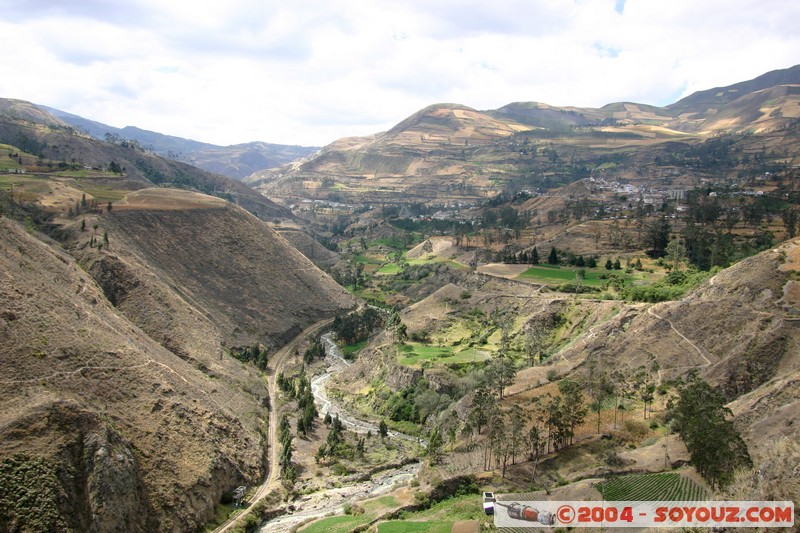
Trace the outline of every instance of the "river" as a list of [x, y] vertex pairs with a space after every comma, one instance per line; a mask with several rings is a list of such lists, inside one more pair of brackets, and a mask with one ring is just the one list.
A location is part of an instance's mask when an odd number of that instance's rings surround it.
[[[292, 504], [297, 510], [264, 523], [259, 531], [263, 533], [273, 533], [288, 532], [293, 527], [314, 518], [343, 513], [343, 504], [366, 499], [390, 492], [399, 484], [410, 480], [417, 475], [422, 464], [418, 461], [399, 468], [388, 469], [374, 475], [370, 480], [333, 488], [302, 496]], [[332, 333], [327, 333], [321, 337], [325, 350], [325, 372], [312, 378], [311, 386], [320, 417], [324, 417], [329, 412], [333, 418], [338, 414], [340, 421], [346, 429], [359, 433], [371, 432], [376, 436], [379, 430], [377, 425], [369, 421], [363, 420], [346, 411], [338, 404], [327, 396], [325, 385], [332, 376], [350, 366], [333, 340]], [[406, 434], [390, 430], [389, 437], [404, 439], [424, 446], [426, 441]]]

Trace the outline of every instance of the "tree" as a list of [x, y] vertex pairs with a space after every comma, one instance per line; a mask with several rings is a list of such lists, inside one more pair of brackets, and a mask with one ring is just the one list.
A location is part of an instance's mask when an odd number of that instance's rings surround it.
[[557, 265], [559, 262], [557, 251], [555, 247], [552, 247], [547, 260], [548, 264]]
[[296, 471], [291, 464], [292, 456], [292, 438], [288, 418], [285, 413], [281, 419], [279, 425], [279, 440], [281, 444], [281, 450], [279, 454], [279, 463], [281, 470], [281, 475], [288, 483], [293, 483], [296, 476]]
[[501, 464], [502, 468], [502, 477], [505, 477], [506, 468], [510, 452], [509, 440], [506, 429], [507, 423], [505, 412], [497, 411], [490, 421], [489, 432], [484, 454], [485, 468], [490, 470], [492, 454], [493, 452], [495, 459], [495, 463]]
[[532, 252], [530, 256], [530, 260], [531, 264], [539, 264], [540, 260], [538, 251], [536, 246], [534, 246]]
[[519, 405], [514, 405], [511, 410], [510, 415], [510, 428], [508, 442], [508, 450], [512, 460], [512, 464], [516, 464], [516, 456], [524, 451], [523, 445], [524, 443], [524, 428], [526, 420], [526, 415]]
[[437, 464], [441, 458], [441, 450], [443, 443], [443, 439], [438, 428], [434, 428], [429, 435], [427, 449], [427, 453], [430, 458], [430, 464]]
[[545, 442], [540, 428], [535, 422], [530, 428], [528, 434], [529, 459], [534, 463], [534, 468], [531, 477], [531, 483], [535, 482], [535, 477], [538, 466], [539, 459], [544, 449]]
[[505, 388], [511, 384], [516, 372], [512, 362], [501, 353], [501, 354], [490, 362], [486, 369], [486, 375], [489, 382], [493, 384], [497, 391], [499, 399], [503, 399]]
[[336, 457], [339, 452], [339, 448], [343, 439], [341, 434], [343, 429], [343, 426], [337, 413], [334, 419], [325, 444], [328, 457]]
[[783, 221], [785, 226], [788, 238], [794, 238], [796, 234], [798, 218], [798, 213], [797, 209], [791, 208], [783, 211], [782, 216]]
[[388, 426], [385, 420], [382, 419], [379, 424], [379, 434], [382, 440], [386, 438], [388, 435]]
[[686, 245], [681, 237], [670, 241], [667, 247], [667, 259], [672, 266], [672, 269], [676, 271], [680, 270], [684, 260], [686, 257]]
[[577, 382], [565, 378], [559, 382], [558, 386], [563, 399], [563, 411], [560, 415], [563, 419], [569, 430], [563, 432], [566, 440], [565, 444], [572, 444], [572, 440], [574, 436], [574, 431], [575, 427], [583, 422], [587, 413], [583, 396], [583, 387]]
[[473, 403], [473, 408], [469, 415], [469, 419], [472, 424], [477, 430], [479, 436], [483, 427], [487, 424], [491, 417], [494, 400], [489, 390], [485, 387], [480, 387], [474, 392]]
[[752, 468], [752, 463], [746, 445], [731, 421], [726, 418], [732, 413], [725, 405], [726, 401], [722, 393], [704, 381], [693, 371], [689, 376], [685, 385], [679, 388], [678, 402], [671, 406], [671, 413], [674, 418], [676, 429], [685, 443], [691, 455], [691, 462], [706, 481], [714, 487], [724, 487], [732, 481], [736, 470], [740, 468]]
[[528, 356], [529, 367], [537, 363], [541, 362], [542, 346], [548, 338], [550, 334], [549, 329], [543, 320], [535, 320], [530, 323], [527, 328], [525, 334], [525, 349]]

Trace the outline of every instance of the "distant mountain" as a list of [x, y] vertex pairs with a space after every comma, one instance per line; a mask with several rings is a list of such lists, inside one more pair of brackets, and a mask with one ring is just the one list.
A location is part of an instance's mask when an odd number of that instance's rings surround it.
[[[324, 199], [357, 203], [424, 203], [473, 202], [509, 190], [528, 189], [547, 190], [599, 173], [609, 178], [670, 186], [670, 176], [681, 176], [684, 182], [741, 173], [748, 174], [769, 171], [797, 162], [800, 151], [800, 65], [727, 87], [701, 91], [665, 107], [621, 101], [598, 108], [558, 107], [536, 102], [515, 102], [494, 110], [479, 111], [459, 104], [437, 104], [424, 108], [387, 131], [366, 137], [341, 139], [327, 146], [307, 160], [256, 173], [245, 179], [271, 197]], [[719, 136], [725, 136], [724, 153], [719, 153]]]
[[[229, 200], [261, 218], [293, 218], [290, 211], [274, 203], [248, 186], [236, 180], [200, 169], [185, 163], [164, 158], [142, 149], [139, 144], [126, 141], [102, 142], [90, 137], [31, 103], [18, 100], [0, 99], [0, 142], [16, 147], [29, 155], [24, 161], [28, 170], [48, 173], [54, 171], [79, 172], [84, 188], [89, 182], [102, 189], [133, 190], [156, 186], [181, 188], [194, 190]], [[111, 168], [121, 170], [115, 173]]]
[[313, 154], [319, 148], [256, 142], [227, 146], [220, 146], [174, 136], [166, 135], [132, 126], [118, 128], [46, 106], [36, 106], [57, 118], [64, 123], [72, 126], [99, 140], [110, 138], [119, 138], [133, 141], [161, 156], [187, 163], [207, 171], [224, 175], [239, 180], [257, 171], [276, 167]]

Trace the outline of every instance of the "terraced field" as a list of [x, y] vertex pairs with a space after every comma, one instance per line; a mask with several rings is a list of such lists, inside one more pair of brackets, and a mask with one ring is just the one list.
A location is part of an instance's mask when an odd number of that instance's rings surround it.
[[599, 484], [595, 487], [604, 495], [606, 501], [696, 501], [706, 499], [708, 495], [705, 489], [690, 478], [676, 473], [658, 473], [650, 474], [621, 476]]

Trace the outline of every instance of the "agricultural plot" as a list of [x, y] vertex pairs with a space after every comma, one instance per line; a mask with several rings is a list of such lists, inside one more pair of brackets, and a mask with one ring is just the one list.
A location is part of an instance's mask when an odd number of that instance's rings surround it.
[[364, 515], [358, 516], [344, 515], [340, 515], [319, 520], [300, 530], [304, 533], [347, 533], [356, 527], [367, 523], [371, 518]]
[[428, 361], [432, 364], [454, 365], [478, 362], [482, 361], [488, 358], [488, 353], [471, 348], [456, 352], [452, 346], [436, 346], [410, 342], [399, 347], [399, 351], [401, 355], [399, 362], [403, 365], [408, 366], [420, 366], [424, 361]]
[[[518, 280], [533, 281], [548, 284], [560, 284], [569, 282], [575, 280], [579, 268], [532, 266], [518, 276]], [[601, 279], [599, 276], [607, 271], [585, 269], [585, 277], [581, 283], [588, 286], [597, 287], [602, 286], [605, 280]], [[621, 276], [628, 277], [624, 274], [620, 274], [620, 271], [613, 271]]]
[[690, 478], [676, 473], [658, 473], [654, 474], [630, 475], [615, 478], [597, 485], [596, 489], [604, 495], [606, 501], [696, 501], [706, 499], [708, 495], [705, 489]]
[[387, 263], [379, 268], [376, 272], [376, 274], [381, 275], [392, 275], [397, 274], [401, 271], [400, 266], [396, 263]]
[[378, 524], [378, 533], [449, 533], [452, 531], [453, 521], [422, 522], [404, 521], [393, 521], [384, 523]]

